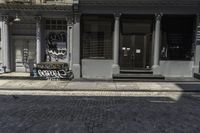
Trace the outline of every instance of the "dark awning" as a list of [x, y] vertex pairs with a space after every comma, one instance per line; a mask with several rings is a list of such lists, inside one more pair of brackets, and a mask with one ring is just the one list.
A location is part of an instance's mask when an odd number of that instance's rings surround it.
[[72, 12], [72, 6], [68, 5], [32, 5], [16, 4], [0, 4], [0, 10], [19, 10], [34, 11], [32, 10], [39, 11], [61, 11], [68, 12]]
[[200, 0], [80, 0], [80, 6], [86, 6], [90, 5], [95, 6], [120, 6], [118, 5], [123, 6], [157, 6], [155, 5], [160, 6], [167, 6], [165, 5], [170, 6], [200, 6]]

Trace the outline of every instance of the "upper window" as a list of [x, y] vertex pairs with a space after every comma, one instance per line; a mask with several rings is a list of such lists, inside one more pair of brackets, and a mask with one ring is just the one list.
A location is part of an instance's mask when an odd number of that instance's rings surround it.
[[67, 24], [66, 20], [60, 19], [47, 19], [45, 25], [46, 23], [46, 30], [67, 30]]
[[85, 58], [91, 58], [108, 59], [112, 59], [112, 30], [113, 22], [112, 24], [113, 18], [114, 17], [108, 16], [83, 16], [83, 20], [82, 39], [82, 49], [83, 49], [82, 53], [82, 57]]
[[192, 53], [193, 35], [194, 27], [194, 16], [177, 16], [173, 15], [171, 16], [163, 16], [162, 21], [162, 40], [161, 55], [161, 59], [166, 60], [191, 60], [192, 56], [193, 56]]

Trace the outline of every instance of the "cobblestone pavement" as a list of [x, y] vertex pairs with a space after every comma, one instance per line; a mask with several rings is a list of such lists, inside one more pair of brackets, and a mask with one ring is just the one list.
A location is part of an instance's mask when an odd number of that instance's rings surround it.
[[[150, 92], [146, 93], [138, 92], [124, 92], [128, 95], [118, 95], [114, 92], [78, 92], [81, 94], [88, 93], [88, 96], [75, 95], [76, 91], [72, 93], [68, 92], [63, 92], [63, 95], [51, 95], [51, 92], [46, 95], [31, 95], [31, 93], [24, 95], [19, 94], [14, 96], [10, 93], [5, 95], [0, 94], [0, 133], [198, 133], [200, 130], [200, 93], [180, 93], [174, 92], [156, 93]], [[110, 96], [109, 93], [113, 93]]]

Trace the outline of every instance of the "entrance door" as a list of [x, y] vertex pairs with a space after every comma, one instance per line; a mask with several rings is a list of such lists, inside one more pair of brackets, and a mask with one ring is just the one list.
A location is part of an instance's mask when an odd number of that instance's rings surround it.
[[144, 35], [136, 35], [132, 34], [130, 35], [122, 35], [121, 45], [120, 52], [120, 66], [121, 70], [128, 70], [141, 69], [145, 69], [146, 67], [146, 36]]
[[36, 52], [36, 48], [35, 39], [16, 39], [14, 40], [15, 48], [15, 71], [18, 72], [30, 72], [33, 68], [33, 66], [35, 62]]

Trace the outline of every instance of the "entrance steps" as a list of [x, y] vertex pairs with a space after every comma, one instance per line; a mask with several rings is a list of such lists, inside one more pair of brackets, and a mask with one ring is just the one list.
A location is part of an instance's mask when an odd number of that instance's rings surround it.
[[153, 71], [149, 70], [120, 70], [120, 73], [123, 74], [153, 74]]
[[122, 70], [121, 69], [120, 74], [114, 74], [113, 76], [113, 80], [115, 81], [119, 81], [123, 80], [121, 81], [136, 80], [164, 80], [165, 78], [164, 76], [160, 75], [153, 75], [153, 72], [150, 70]]

